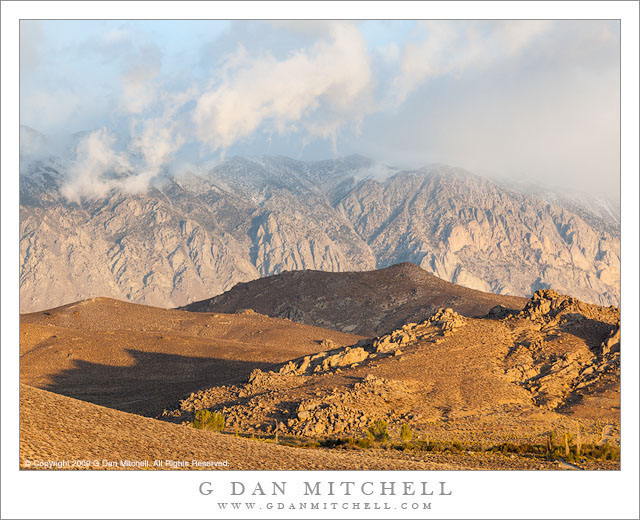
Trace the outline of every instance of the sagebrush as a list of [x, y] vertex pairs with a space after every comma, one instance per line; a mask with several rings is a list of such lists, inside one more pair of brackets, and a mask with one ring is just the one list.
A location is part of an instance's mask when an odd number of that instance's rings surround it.
[[377, 442], [381, 442], [386, 443], [389, 439], [388, 426], [387, 422], [381, 419], [376, 419], [368, 428], [368, 436]]
[[195, 414], [192, 424], [194, 428], [213, 431], [220, 431], [224, 429], [226, 421], [224, 415], [218, 412], [214, 412], [207, 410], [198, 410]]

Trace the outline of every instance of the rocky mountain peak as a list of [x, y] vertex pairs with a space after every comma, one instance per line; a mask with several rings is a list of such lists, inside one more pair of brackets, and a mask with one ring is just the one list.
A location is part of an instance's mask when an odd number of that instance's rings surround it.
[[[408, 262], [441, 279], [478, 290], [506, 295], [529, 295], [548, 286], [584, 300], [615, 306], [619, 301], [619, 236], [602, 227], [594, 227], [572, 210], [510, 190], [459, 169], [435, 164], [418, 170], [400, 171], [359, 156], [312, 162], [265, 156], [261, 157], [231, 157], [203, 175], [191, 174], [159, 183], [144, 194], [133, 195], [112, 191], [100, 200], [69, 203], [60, 194], [68, 166], [62, 158], [25, 162], [21, 170], [21, 303], [23, 311], [49, 307], [92, 296], [108, 296], [165, 307], [182, 305], [223, 293], [238, 283], [287, 271], [312, 270], [332, 272], [365, 271]], [[425, 277], [410, 265], [401, 266], [407, 277]]]

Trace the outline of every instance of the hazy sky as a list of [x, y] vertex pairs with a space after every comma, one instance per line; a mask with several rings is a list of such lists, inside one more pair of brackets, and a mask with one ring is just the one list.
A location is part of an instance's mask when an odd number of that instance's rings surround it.
[[[418, 167], [431, 162], [448, 163], [481, 174], [619, 196], [619, 118], [620, 29], [617, 21], [365, 21], [359, 22], [173, 21], [21, 21], [21, 123], [54, 138], [78, 132], [87, 132], [75, 140], [78, 149], [70, 174], [69, 196], [98, 195], [120, 182], [125, 190], [143, 190], [158, 173], [192, 162], [238, 154], [281, 154], [303, 159], [320, 159], [357, 153], [400, 167]], [[133, 169], [138, 173], [121, 182], [106, 177], [109, 169]]]

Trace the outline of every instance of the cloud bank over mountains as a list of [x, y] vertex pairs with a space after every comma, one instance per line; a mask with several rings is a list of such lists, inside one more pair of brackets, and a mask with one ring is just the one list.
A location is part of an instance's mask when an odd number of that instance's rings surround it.
[[400, 166], [417, 166], [436, 161], [460, 165], [488, 175], [580, 185], [587, 189], [617, 192], [619, 163], [619, 25], [615, 21], [528, 21], [212, 22], [89, 22], [23, 21], [21, 27], [21, 122], [54, 138], [45, 146], [36, 139], [21, 139], [21, 155], [35, 156], [60, 136], [90, 130], [73, 141], [70, 172], [63, 193], [70, 199], [101, 198], [113, 188], [133, 193], [144, 192], [152, 180], [186, 161], [219, 159], [229, 154], [280, 153], [310, 159], [360, 152]]

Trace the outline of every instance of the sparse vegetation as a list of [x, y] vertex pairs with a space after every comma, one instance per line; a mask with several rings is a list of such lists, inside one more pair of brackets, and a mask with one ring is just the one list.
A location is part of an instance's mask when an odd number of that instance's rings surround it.
[[350, 437], [346, 438], [331, 438], [322, 440], [318, 443], [320, 447], [333, 448], [358, 449], [366, 449], [371, 447], [373, 443], [372, 438], [359, 438]]
[[549, 460], [555, 460], [561, 457], [568, 462], [575, 463], [584, 460], [598, 460], [602, 461], [607, 460], [620, 461], [620, 447], [611, 445], [607, 442], [600, 444], [586, 444], [582, 442], [580, 430], [578, 430], [575, 441], [572, 434], [567, 432], [563, 432], [563, 444], [559, 445], [557, 442], [559, 435], [553, 431], [549, 433], [545, 447], [544, 456]]
[[214, 412], [207, 410], [197, 410], [192, 425], [195, 429], [199, 429], [213, 431], [220, 431], [224, 429], [226, 421], [224, 415], [218, 412]]
[[[284, 446], [309, 449], [320, 448], [352, 450], [366, 450], [372, 448], [381, 448], [388, 450], [409, 451], [418, 453], [425, 452], [447, 454], [501, 454], [505, 456], [516, 456], [541, 460], [553, 461], [561, 457], [568, 462], [578, 464], [587, 461], [620, 461], [620, 448], [606, 443], [600, 445], [582, 443], [579, 433], [576, 437], [568, 433], [549, 432], [544, 443], [540, 444], [508, 442], [487, 446], [486, 441], [478, 442], [465, 442], [457, 439], [447, 440], [429, 440], [424, 436], [416, 440], [414, 433], [407, 423], [400, 428], [400, 442], [391, 442], [386, 421], [379, 419], [371, 424], [363, 437], [330, 437], [318, 439], [290, 436], [280, 436], [278, 443]], [[271, 435], [260, 436], [253, 432], [243, 433], [235, 430], [231, 435], [269, 443], [277, 442], [275, 432]], [[568, 456], [566, 449], [569, 444]]]
[[389, 442], [388, 423], [381, 419], [376, 419], [368, 428], [368, 434], [369, 438], [377, 442], [384, 443]]
[[403, 442], [406, 443], [410, 442], [413, 437], [413, 432], [408, 424], [406, 424], [406, 423], [402, 425], [400, 432], [400, 437]]

